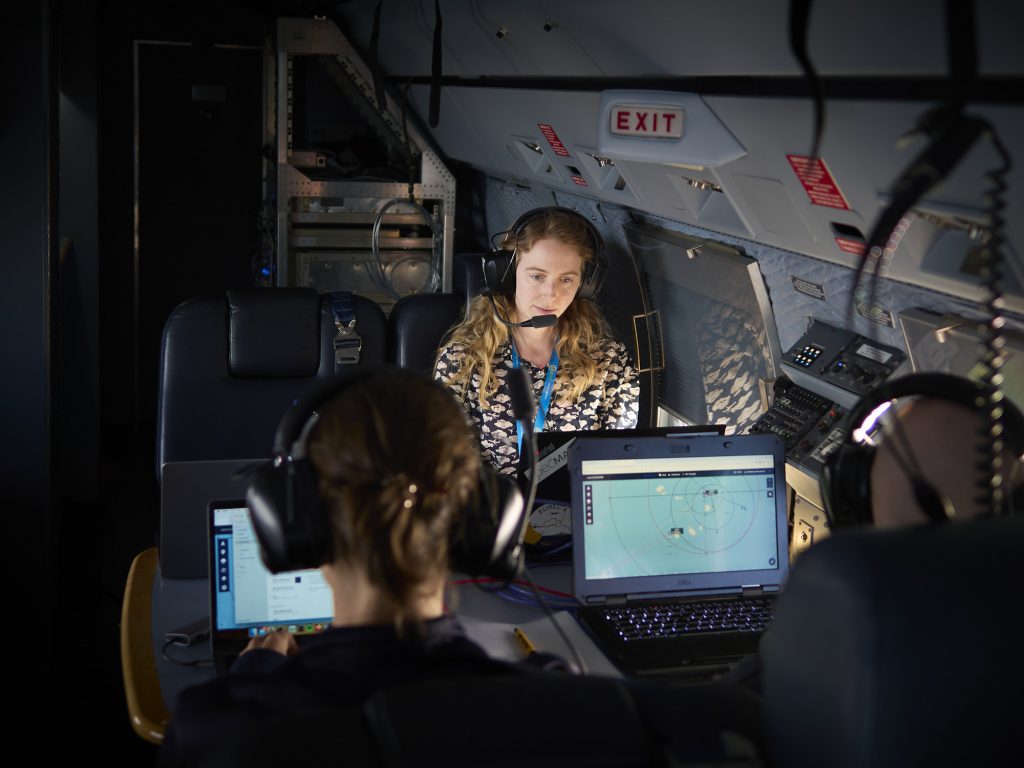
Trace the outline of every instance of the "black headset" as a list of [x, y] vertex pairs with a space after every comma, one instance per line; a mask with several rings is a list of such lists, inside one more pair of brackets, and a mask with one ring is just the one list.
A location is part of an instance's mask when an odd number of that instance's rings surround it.
[[[520, 216], [507, 231], [496, 233], [492, 238], [492, 250], [483, 256], [483, 275], [485, 285], [491, 296], [502, 295], [511, 297], [515, 295], [515, 261], [519, 240], [526, 226], [553, 213], [559, 213], [578, 218], [586, 227], [594, 242], [594, 259], [585, 260], [583, 274], [575, 298], [594, 300], [599, 292], [607, 266], [604, 240], [591, 221], [576, 211], [562, 207], [551, 206], [533, 209]], [[501, 245], [510, 240], [516, 245], [513, 250], [502, 249]]]
[[[333, 539], [328, 515], [320, 495], [315, 467], [306, 455], [305, 440], [318, 416], [318, 410], [353, 384], [375, 377], [418, 379], [440, 389], [441, 385], [418, 373], [389, 366], [366, 366], [346, 371], [316, 387], [301, 398], [283, 415], [274, 439], [274, 459], [257, 469], [247, 495], [252, 520], [265, 566], [274, 573], [318, 566], [333, 560]], [[472, 575], [486, 575], [504, 579], [514, 578], [521, 566], [527, 517], [522, 495], [512, 479], [499, 475], [482, 461], [479, 485], [467, 508], [459, 511], [453, 520], [450, 542], [450, 564], [454, 570]]]
[[[838, 528], [870, 525], [873, 521], [870, 475], [876, 449], [873, 445], [855, 443], [853, 433], [876, 408], [896, 398], [912, 396], [932, 397], [959, 404], [978, 412], [978, 398], [988, 399], [992, 393], [991, 387], [957, 376], [940, 373], [922, 373], [910, 375], [882, 384], [860, 400], [847, 415], [843, 423], [846, 432], [843, 442], [827, 459], [820, 474], [819, 483], [826, 514], [832, 527]], [[931, 521], [947, 520], [946, 508], [947, 502], [938, 490], [922, 476], [910, 447], [897, 431], [889, 439], [896, 439], [894, 450], [900, 455], [899, 462], [909, 481], [917, 503]], [[1024, 452], [1024, 414], [1007, 398], [1003, 398], [1004, 441], [1018, 457]]]

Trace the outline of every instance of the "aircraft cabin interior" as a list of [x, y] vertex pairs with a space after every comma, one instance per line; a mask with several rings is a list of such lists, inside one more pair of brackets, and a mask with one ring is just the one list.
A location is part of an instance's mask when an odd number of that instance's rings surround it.
[[[444, 759], [452, 765], [946, 765], [1012, 761], [1024, 676], [1019, 599], [1024, 418], [1024, 5], [1014, 0], [631, 0], [286, 0], [119, 4], [89, 0], [56, 0], [13, 5], [4, 47], [1, 319], [5, 339], [3, 485], [16, 596], [9, 612], [26, 747], [154, 765], [181, 690], [221, 675], [217, 552], [272, 558], [260, 527], [254, 467], [285, 460], [282, 418], [326, 381], [384, 364], [440, 377], [452, 331], [476, 307], [491, 307], [513, 341], [554, 326], [571, 301], [596, 304], [632, 378], [627, 420], [587, 423], [601, 433], [567, 442], [543, 427], [564, 336], [551, 330], [530, 399], [512, 388], [512, 428], [495, 451], [516, 455], [526, 570], [494, 579], [456, 568], [445, 597], [476, 643], [502, 635], [570, 659], [564, 671], [523, 683], [482, 679], [375, 695], [369, 721], [307, 720], [255, 736], [218, 765], [334, 755], [362, 765], [395, 765]], [[640, 660], [627, 662], [582, 615], [678, 597], [700, 596], [769, 600], [752, 649], [705, 666], [644, 669], [642, 640], [623, 634]], [[547, 212], [581, 221], [593, 246], [567, 299], [523, 299], [521, 239]], [[899, 507], [895, 528], [881, 530], [884, 507]], [[882, 483], [886, 461], [903, 497]], [[264, 635], [250, 619], [244, 641]]]

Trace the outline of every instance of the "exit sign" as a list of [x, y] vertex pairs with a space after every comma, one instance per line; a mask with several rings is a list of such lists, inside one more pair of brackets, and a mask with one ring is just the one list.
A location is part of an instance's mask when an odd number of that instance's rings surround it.
[[623, 136], [651, 138], [681, 138], [683, 134], [684, 114], [683, 109], [671, 107], [657, 107], [645, 105], [616, 104], [609, 109], [610, 122], [609, 129], [612, 134]]

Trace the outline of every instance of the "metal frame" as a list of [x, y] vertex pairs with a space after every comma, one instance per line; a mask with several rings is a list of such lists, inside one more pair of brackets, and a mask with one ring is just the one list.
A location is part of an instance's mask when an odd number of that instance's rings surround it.
[[[629, 252], [642, 270], [657, 279], [681, 285], [696, 293], [707, 294], [699, 285], [686, 284], [676, 273], [675, 264], [678, 259], [687, 262], [696, 259], [710, 259], [727, 263], [745, 272], [765, 335], [768, 351], [769, 378], [776, 379], [781, 369], [782, 352], [769, 296], [757, 261], [730, 246], [715, 241], [702, 239], [654, 225], [630, 223], [624, 226]], [[666, 342], [663, 335], [658, 335], [662, 356], [660, 369], [668, 368], [665, 353]], [[689, 420], [666, 406], [662, 401], [659, 387], [658, 406], [676, 416]], [[653, 307], [653, 298], [645, 295], [645, 301], [656, 311], [661, 308]]]
[[[290, 164], [292, 152], [292, 63], [295, 56], [332, 57], [340, 66], [331, 75], [335, 77], [346, 76], [352, 86], [370, 102], [374, 99], [372, 74], [349, 42], [333, 22], [322, 19], [279, 19], [277, 25], [276, 107], [275, 134], [271, 138], [276, 144], [276, 269], [278, 285], [293, 285], [294, 276], [290, 274], [290, 253], [291, 199], [299, 197], [328, 197], [369, 201], [368, 210], [372, 210], [375, 203], [410, 196], [409, 184], [348, 181], [312, 181]], [[408, 140], [420, 153], [420, 183], [412, 185], [411, 194], [419, 201], [439, 201], [443, 238], [442, 265], [442, 290], [449, 292], [452, 286], [455, 198], [454, 177], [417, 127], [407, 120]], [[380, 116], [385, 127], [403, 140], [401, 111], [393, 98], [387, 98], [387, 109]]]

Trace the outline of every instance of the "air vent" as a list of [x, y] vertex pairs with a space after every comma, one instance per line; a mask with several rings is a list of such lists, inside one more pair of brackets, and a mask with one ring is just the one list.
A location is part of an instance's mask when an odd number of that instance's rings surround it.
[[592, 149], [572, 147], [571, 150], [578, 161], [584, 173], [582, 175], [603, 192], [608, 198], [630, 203], [640, 202], [622, 174], [622, 170], [612, 158], [598, 154]]
[[677, 170], [668, 171], [667, 175], [678, 195], [675, 207], [689, 214], [692, 222], [748, 237], [752, 234], [749, 228], [740, 216], [717, 180], [701, 177], [680, 174]]
[[524, 162], [533, 174], [542, 174], [550, 170], [551, 163], [545, 155], [541, 146], [537, 141], [530, 138], [520, 137], [515, 137], [509, 148], [513, 155]]

